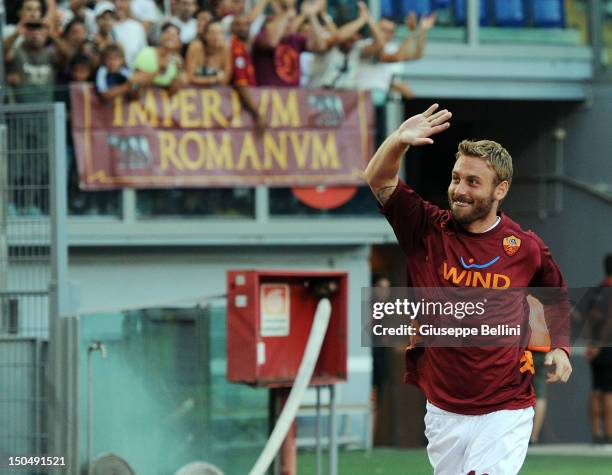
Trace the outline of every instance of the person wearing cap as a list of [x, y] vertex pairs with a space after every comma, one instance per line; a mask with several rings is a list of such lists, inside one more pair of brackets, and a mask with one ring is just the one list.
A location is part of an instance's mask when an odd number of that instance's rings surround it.
[[99, 51], [104, 51], [106, 47], [116, 42], [113, 32], [113, 26], [115, 22], [115, 7], [110, 1], [103, 1], [98, 3], [97, 3], [94, 9], [94, 14], [97, 27], [97, 31], [93, 37]]

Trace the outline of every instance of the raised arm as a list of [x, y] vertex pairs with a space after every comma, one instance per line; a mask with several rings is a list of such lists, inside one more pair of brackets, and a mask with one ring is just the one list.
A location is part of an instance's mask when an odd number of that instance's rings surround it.
[[14, 51], [13, 47], [18, 37], [23, 34], [25, 30], [24, 21], [20, 21], [17, 25], [14, 32], [6, 37], [3, 44], [4, 52], [4, 61], [8, 63], [14, 59]]
[[416, 47], [412, 56], [408, 55], [404, 60], [405, 62], [407, 60], [418, 59], [422, 57], [424, 50], [428, 33], [435, 24], [436, 18], [436, 14], [434, 13], [430, 15], [421, 18], [418, 28], [416, 36]]
[[269, 2], [269, 0], [259, 0], [254, 4], [249, 12], [248, 11], [247, 17], [250, 23], [256, 20], [264, 11]]
[[326, 51], [332, 44], [332, 38], [320, 22], [318, 18], [318, 12], [319, 12], [317, 4], [304, 4], [306, 17], [310, 22], [312, 29], [307, 41], [306, 48], [309, 51], [320, 53]]
[[398, 184], [398, 174], [403, 154], [412, 146], [416, 146], [433, 144], [432, 136], [442, 132], [450, 126], [449, 120], [453, 115], [445, 109], [437, 112], [438, 104], [433, 104], [424, 112], [409, 118], [394, 132], [384, 141], [368, 164], [364, 173], [367, 182], [378, 201], [382, 204], [386, 203]]
[[273, 49], [279, 44], [289, 24], [294, 20], [296, 13], [294, 8], [289, 8], [283, 12], [276, 18], [269, 22], [265, 27], [265, 35], [259, 39], [259, 46], [261, 47]]
[[362, 49], [361, 56], [364, 57], [376, 56], [383, 49], [385, 42], [383, 35], [376, 22], [372, 17], [365, 2], [359, 2], [358, 4], [360, 15], [365, 16], [366, 22], [370, 29], [373, 41]]
[[335, 43], [341, 43], [346, 40], [350, 38], [355, 34], [366, 24], [367, 20], [367, 10], [360, 9], [359, 15], [356, 19], [349, 22], [336, 29], [336, 31], [333, 38]]

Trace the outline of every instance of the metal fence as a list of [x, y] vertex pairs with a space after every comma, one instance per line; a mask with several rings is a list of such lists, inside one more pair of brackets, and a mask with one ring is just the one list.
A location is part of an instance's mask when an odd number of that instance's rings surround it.
[[63, 236], [65, 215], [65, 152], [64, 111], [63, 104], [0, 106], [0, 388], [0, 452], [5, 460], [10, 455], [42, 455], [61, 450], [61, 441], [54, 440], [50, 434], [58, 431], [59, 421], [67, 419], [61, 405], [53, 404], [57, 399], [58, 365], [50, 363], [58, 358], [54, 354], [53, 336], [61, 309], [65, 304], [66, 242]]

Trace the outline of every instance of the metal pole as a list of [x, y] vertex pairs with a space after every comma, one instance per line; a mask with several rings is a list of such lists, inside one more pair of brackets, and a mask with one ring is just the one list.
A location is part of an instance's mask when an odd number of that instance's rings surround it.
[[93, 449], [93, 394], [92, 385], [93, 381], [92, 374], [92, 353], [96, 351], [100, 352], [102, 358], [106, 358], [107, 354], [105, 345], [100, 340], [92, 343], [88, 346], [87, 377], [87, 437], [88, 475], [92, 475]]
[[87, 468], [87, 474], [91, 475], [92, 471], [92, 466], [93, 456], [92, 449], [93, 430], [92, 393], [92, 369], [91, 365], [92, 353], [92, 346], [90, 345], [87, 356]]
[[590, 14], [589, 19], [589, 39], [593, 54], [593, 71], [596, 75], [603, 70], [602, 59], [602, 43], [603, 39], [602, 30], [602, 8], [600, 0], [589, 0], [589, 10]]
[[[269, 401], [268, 408], [269, 406], [268, 417], [268, 437], [272, 434], [276, 421], [278, 414], [278, 389], [272, 387], [269, 391]], [[271, 465], [268, 470], [268, 475], [280, 475], [280, 461], [278, 456], [276, 456], [273, 463]]]
[[329, 387], [330, 407], [329, 436], [329, 469], [328, 471], [329, 475], [337, 475], [338, 470], [337, 461], [337, 422], [335, 390], [335, 385], [332, 383]]
[[[8, 331], [9, 299], [9, 294], [4, 295], [8, 288], [8, 226], [7, 219], [10, 196], [9, 191], [8, 166], [7, 128], [2, 119], [3, 114], [0, 114], [0, 329]], [[4, 87], [0, 83], [0, 88]], [[2, 105], [0, 103], [0, 110]]]
[[316, 388], [316, 410], [315, 429], [316, 451], [316, 475], [322, 475], [322, 454], [320, 426], [320, 399], [321, 387], [317, 385]]
[[67, 318], [69, 309], [67, 284], [68, 260], [66, 229], [66, 217], [67, 201], [65, 132], [65, 104], [55, 103], [47, 113], [49, 127], [49, 179], [51, 234], [51, 279], [49, 285], [49, 366], [51, 370], [49, 375], [51, 388], [49, 414], [50, 418], [49, 435], [53, 455], [65, 455], [70, 474], [77, 474], [79, 462], [78, 421], [78, 351], [74, 350], [78, 347], [78, 326], [73, 328], [71, 333]]
[[[560, 126], [554, 130], [555, 148], [555, 167], [554, 174], [559, 177], [564, 176], [564, 143], [567, 135], [566, 130]], [[554, 211], [555, 215], [559, 215], [563, 210], [563, 182], [556, 182], [554, 194], [555, 195], [554, 206]]]
[[255, 188], [255, 218], [258, 223], [267, 223], [269, 220], [269, 188], [264, 185], [260, 185]]
[[41, 447], [42, 437], [42, 431], [41, 416], [42, 410], [41, 381], [41, 366], [43, 365], [41, 355], [41, 342], [40, 338], [36, 338], [34, 343], [35, 347], [34, 372], [34, 388], [35, 400], [34, 404], [35, 416], [35, 453], [40, 454], [42, 453]]
[[467, 12], [466, 19], [467, 17], [466, 28], [467, 28], [466, 32], [467, 44], [472, 47], [478, 46], [479, 42], [480, 11], [480, 1], [484, 0], [467, 0]]
[[4, 4], [4, 0], [0, 0], [0, 105], [4, 104], [5, 86], [5, 76], [4, 57], [3, 42], [4, 34], [3, 30], [6, 19], [6, 13]]

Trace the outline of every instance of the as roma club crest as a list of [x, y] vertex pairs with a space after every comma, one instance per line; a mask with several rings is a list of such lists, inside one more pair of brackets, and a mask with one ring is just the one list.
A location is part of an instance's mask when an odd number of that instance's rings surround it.
[[513, 235], [503, 238], [503, 247], [506, 254], [510, 257], [516, 254], [520, 248], [521, 244], [521, 239], [520, 239]]

